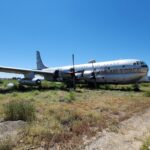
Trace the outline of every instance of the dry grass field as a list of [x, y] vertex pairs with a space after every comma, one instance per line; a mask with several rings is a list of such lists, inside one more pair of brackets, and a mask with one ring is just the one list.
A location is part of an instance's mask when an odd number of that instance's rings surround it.
[[19, 89], [16, 83], [16, 81], [12, 81], [16, 85], [14, 88], [10, 89], [7, 88], [7, 83], [11, 81], [6, 80], [0, 83], [0, 120], [18, 120], [20, 119], [26, 121], [28, 125], [22, 132], [19, 139], [16, 144], [13, 144], [13, 149], [17, 150], [24, 149], [36, 148], [42, 147], [45, 149], [56, 147], [59, 149], [77, 149], [83, 144], [84, 140], [93, 137], [97, 132], [102, 131], [105, 127], [114, 132], [117, 132], [117, 127], [118, 123], [124, 120], [129, 118], [136, 113], [142, 113], [146, 109], [150, 107], [150, 84], [141, 84], [140, 87], [141, 91], [135, 92], [132, 85], [106, 85], [94, 90], [83, 87], [84, 88], [78, 87], [76, 91], [69, 91], [65, 90], [64, 85], [59, 84], [55, 83], [51, 83], [43, 82], [43, 89], [33, 88]]

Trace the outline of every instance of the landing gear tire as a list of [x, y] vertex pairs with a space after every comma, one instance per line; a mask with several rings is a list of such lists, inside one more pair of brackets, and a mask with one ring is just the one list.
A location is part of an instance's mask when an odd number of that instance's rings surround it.
[[41, 86], [41, 80], [37, 80], [36, 83], [38, 86]]

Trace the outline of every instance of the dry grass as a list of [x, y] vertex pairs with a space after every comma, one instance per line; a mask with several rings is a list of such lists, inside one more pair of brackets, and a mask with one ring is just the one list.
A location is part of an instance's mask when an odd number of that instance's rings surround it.
[[13, 145], [11, 139], [4, 139], [6, 140], [0, 141], [0, 150], [12, 150], [13, 149]]
[[8, 121], [12, 121], [21, 120], [30, 122], [34, 120], [35, 118], [35, 109], [33, 104], [29, 101], [23, 101], [19, 100], [21, 101], [11, 101], [8, 103], [4, 105], [4, 120]]
[[[123, 87], [124, 86], [113, 87], [112, 85], [113, 90], [95, 90], [81, 89], [77, 89], [77, 91], [72, 93], [66, 91], [58, 90], [42, 90], [44, 91], [35, 90], [24, 92], [14, 92], [5, 94], [0, 94], [0, 112], [0, 116], [3, 117], [3, 109], [2, 105], [7, 103], [12, 100], [18, 101], [22, 99], [26, 101], [31, 101], [34, 105], [36, 109], [36, 120], [29, 124], [27, 128], [24, 133], [24, 143], [18, 144], [16, 148], [21, 147], [28, 145], [30, 147], [34, 146], [39, 147], [41, 146], [45, 148], [57, 146], [61, 149], [71, 149], [77, 147], [83, 142], [83, 137], [89, 138], [93, 136], [98, 132], [105, 128], [109, 127], [112, 131], [116, 132], [118, 130], [116, 128], [119, 122], [131, 117], [134, 113], [142, 113], [146, 109], [150, 107], [150, 99], [144, 93], [150, 90], [150, 84], [145, 84], [141, 86], [141, 92], [135, 92], [132, 90], [126, 91], [128, 89], [127, 86]], [[125, 92], [118, 89], [126, 88]], [[113, 89], [115, 88], [118, 90]]]

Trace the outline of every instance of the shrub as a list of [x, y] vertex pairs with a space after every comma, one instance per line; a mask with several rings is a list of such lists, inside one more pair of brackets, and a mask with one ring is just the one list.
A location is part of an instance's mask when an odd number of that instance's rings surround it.
[[150, 85], [149, 83], [142, 83], [141, 85], [144, 87], [149, 87]]
[[79, 121], [74, 121], [73, 125], [72, 123], [71, 131], [78, 136], [83, 134], [84, 133], [88, 130], [89, 130], [89, 128], [88, 124], [84, 119], [83, 121], [77, 120]]
[[132, 91], [132, 90], [136, 91], [133, 86], [133, 90], [132, 87], [121, 87], [121, 89], [119, 90], [124, 91]]
[[12, 150], [13, 149], [13, 145], [10, 139], [8, 139], [6, 140], [0, 141], [0, 150]]
[[76, 98], [75, 93], [71, 91], [70, 93], [69, 91], [69, 94], [66, 98], [67, 102], [71, 103], [76, 100]]
[[98, 85], [99, 90], [100, 89], [107, 90], [114, 90], [115, 88], [113, 85], [109, 84], [100, 84], [102, 85]]
[[35, 119], [35, 108], [33, 104], [31, 102], [27, 101], [10, 101], [10, 102], [4, 105], [4, 110], [5, 120], [9, 120], [13, 121], [20, 120], [27, 121], [31, 121]]
[[75, 94], [74, 92], [70, 92], [69, 95], [70, 100], [73, 101], [76, 99]]
[[65, 87], [66, 86], [62, 83], [54, 82], [42, 81], [42, 89], [64, 89]]
[[81, 120], [81, 118], [80, 114], [77, 114], [79, 113], [74, 110], [68, 110], [70, 109], [66, 110], [68, 109], [60, 111], [55, 114], [56, 119], [61, 123], [61, 125], [67, 126], [72, 124], [73, 122], [77, 120]]
[[149, 97], [150, 97], [150, 91], [148, 91], [144, 93], [144, 96]]
[[104, 89], [107, 90], [111, 90], [111, 86], [107, 84], [105, 86], [104, 84]]
[[150, 144], [150, 136], [144, 143], [141, 148], [141, 150], [149, 150]]
[[135, 84], [132, 86], [134, 91], [140, 91], [140, 88], [139, 84]]

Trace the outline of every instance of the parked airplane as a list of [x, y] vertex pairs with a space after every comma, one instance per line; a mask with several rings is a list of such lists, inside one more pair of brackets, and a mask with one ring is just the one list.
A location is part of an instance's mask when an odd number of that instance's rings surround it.
[[148, 69], [149, 71], [148, 65], [144, 62], [140, 60], [132, 59], [119, 60], [103, 62], [90, 61], [90, 62], [86, 64], [74, 65], [74, 56], [73, 59], [73, 65], [70, 66], [58, 67], [49, 68], [44, 65], [41, 58], [40, 53], [38, 50], [36, 55], [37, 63], [37, 68], [36, 70], [26, 69], [15, 68], [5, 67], [0, 67], [0, 72], [14, 73], [19, 74], [23, 74], [24, 78], [20, 80], [20, 84], [25, 85], [40, 85], [41, 82], [42, 81], [35, 77], [36, 74], [43, 76], [45, 80], [52, 81], [56, 81], [75, 84], [76, 83], [82, 82], [87, 83], [101, 83], [122, 84], [134, 83], [145, 82], [150, 82], [150, 78], [148, 76]]

